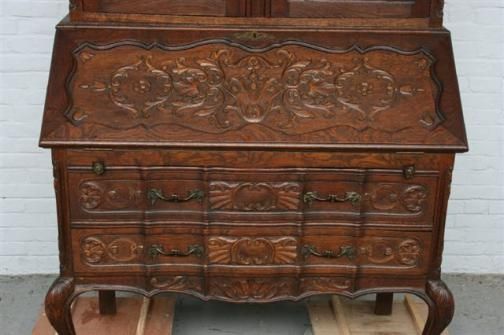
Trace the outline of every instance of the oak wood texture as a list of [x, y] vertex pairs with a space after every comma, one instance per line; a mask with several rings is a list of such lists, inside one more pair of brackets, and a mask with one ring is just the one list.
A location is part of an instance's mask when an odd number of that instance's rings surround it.
[[[201, 0], [183, 1], [72, 0], [70, 15], [58, 25], [39, 145], [52, 149], [59, 226], [61, 275], [49, 292], [46, 301], [47, 316], [61, 335], [75, 334], [69, 311], [72, 300], [84, 292], [126, 290], [150, 297], [162, 292], [173, 292], [237, 303], [265, 303], [281, 300], [297, 301], [313, 295], [334, 294], [355, 297], [370, 293], [389, 298], [394, 292], [413, 293], [429, 303], [429, 316], [423, 335], [439, 335], [453, 314], [453, 297], [440, 278], [446, 210], [455, 153], [468, 150], [449, 32], [441, 27], [442, 1], [283, 1], [279, 0], [247, 1]], [[102, 293], [102, 312], [113, 311], [113, 293]], [[378, 302], [379, 310], [386, 311], [390, 301]]]
[[[171, 335], [175, 310], [175, 297], [159, 296], [151, 299], [136, 297], [121, 297], [117, 298], [117, 313], [110, 315], [104, 315], [100, 313], [99, 302], [95, 297], [80, 297], [75, 299], [72, 308], [72, 314], [77, 334], [89, 334], [98, 335], [117, 334], [140, 335]], [[55, 331], [52, 327], [44, 312], [42, 311], [32, 331], [32, 335], [56, 335]]]

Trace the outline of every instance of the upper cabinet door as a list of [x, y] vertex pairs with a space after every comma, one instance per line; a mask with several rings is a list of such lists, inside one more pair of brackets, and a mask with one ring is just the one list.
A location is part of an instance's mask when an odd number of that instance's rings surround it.
[[320, 18], [412, 18], [429, 17], [430, 13], [430, 4], [431, 0], [271, 0], [272, 4], [271, 15], [279, 17]]
[[144, 0], [140, 1], [122, 0], [81, 0], [77, 0], [77, 9], [86, 12], [92, 12], [116, 14], [152, 14], [182, 16], [227, 16], [226, 2], [230, 3], [235, 1], [223, 0]]

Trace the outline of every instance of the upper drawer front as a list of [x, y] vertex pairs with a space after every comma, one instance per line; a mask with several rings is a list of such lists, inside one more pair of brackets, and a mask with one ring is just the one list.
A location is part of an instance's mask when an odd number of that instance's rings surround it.
[[184, 15], [199, 16], [203, 15], [210, 16], [224, 16], [226, 13], [226, 0], [144, 0], [140, 1], [124, 0], [82, 0], [82, 6], [84, 11], [91, 12], [117, 13], [120, 14], [152, 14], [175, 15]]
[[108, 166], [104, 174], [97, 176], [84, 167], [73, 167], [69, 169], [69, 197], [72, 220], [81, 222], [101, 220], [166, 221], [182, 221], [226, 223], [279, 223], [298, 224], [303, 223], [338, 222], [424, 224], [430, 226], [433, 222], [439, 177], [437, 172], [417, 172], [413, 178], [405, 179], [403, 171], [391, 170], [311, 169], [292, 169], [254, 170], [151, 167], [147, 168], [131, 168]]
[[446, 119], [440, 109], [441, 87], [433, 67], [436, 60], [426, 49], [400, 50], [386, 46], [363, 49], [357, 46], [329, 49], [300, 42], [287, 42], [260, 49], [215, 40], [177, 47], [155, 44], [146, 45], [136, 42], [121, 42], [108, 45], [82, 44], [74, 53], [75, 70], [68, 77], [68, 92], [71, 103], [65, 113], [66, 121], [58, 126], [53, 119], [46, 122], [49, 128], [56, 126], [49, 135], [43, 130], [42, 145], [56, 140], [68, 143], [111, 143], [122, 145], [143, 143], [156, 145], [189, 146], [215, 146], [252, 147], [266, 144], [270, 147], [351, 147], [357, 145], [382, 148], [389, 146], [405, 147], [439, 145], [444, 147], [461, 144], [454, 132], [446, 129], [443, 123]]

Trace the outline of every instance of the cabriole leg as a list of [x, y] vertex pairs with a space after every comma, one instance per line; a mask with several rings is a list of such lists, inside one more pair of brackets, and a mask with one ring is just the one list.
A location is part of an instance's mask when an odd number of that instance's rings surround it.
[[442, 280], [433, 280], [428, 282], [426, 288], [426, 292], [431, 301], [429, 304], [429, 316], [424, 330], [422, 335], [440, 335], [446, 328], [453, 318], [454, 312], [454, 304], [453, 295], [446, 285]]
[[53, 328], [57, 331], [58, 335], [75, 335], [75, 331], [72, 319], [70, 304], [71, 305], [72, 296], [74, 292], [74, 282], [73, 278], [63, 277], [59, 277], [55, 281], [47, 293], [45, 301], [45, 308], [46, 314]]

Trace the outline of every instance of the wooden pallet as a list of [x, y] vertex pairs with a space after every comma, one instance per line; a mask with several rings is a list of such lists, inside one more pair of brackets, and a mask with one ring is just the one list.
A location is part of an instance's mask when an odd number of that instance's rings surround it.
[[[98, 301], [96, 297], [87, 297], [77, 298], [72, 307], [72, 313], [77, 334], [109, 335], [113, 334], [130, 335], [172, 335], [172, 329], [176, 297], [157, 296], [151, 299], [137, 297], [125, 298], [121, 297], [117, 298], [117, 313], [114, 315], [100, 315], [98, 308]], [[32, 332], [32, 335], [58, 335], [51, 326], [43, 310]]]
[[[312, 301], [308, 302], [308, 308], [312, 326], [313, 335], [421, 335], [428, 314], [427, 305], [420, 300], [410, 295], [405, 295], [404, 302], [394, 302], [393, 314], [389, 316], [374, 315], [374, 301], [352, 301], [334, 296], [330, 300]], [[449, 335], [447, 330], [442, 335]]]

